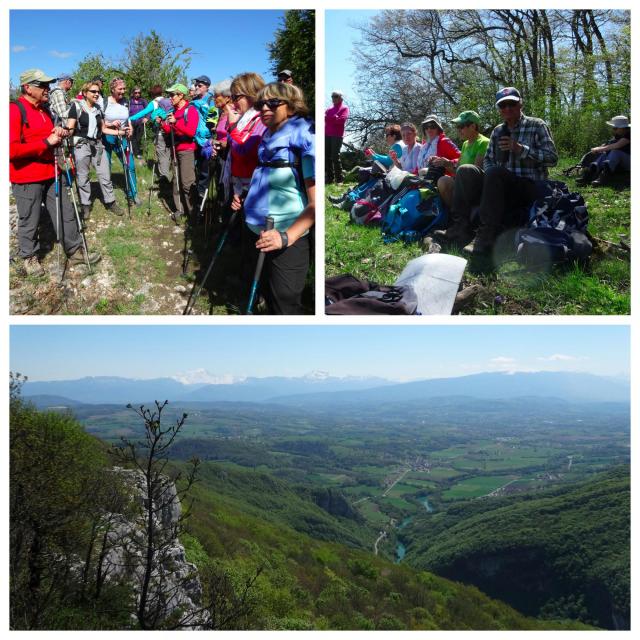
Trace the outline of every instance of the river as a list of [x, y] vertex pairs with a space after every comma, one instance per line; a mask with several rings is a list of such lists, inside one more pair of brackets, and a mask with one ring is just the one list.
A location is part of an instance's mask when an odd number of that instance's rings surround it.
[[[406, 547], [402, 542], [398, 541], [396, 548], [396, 558], [395, 562], [398, 563], [402, 561], [406, 554]], [[427, 496], [422, 496], [418, 498], [419, 502], [423, 505], [428, 513], [433, 513], [433, 508], [429, 502]], [[402, 529], [412, 521], [412, 517], [411, 516], [404, 519], [398, 527], [398, 531]]]

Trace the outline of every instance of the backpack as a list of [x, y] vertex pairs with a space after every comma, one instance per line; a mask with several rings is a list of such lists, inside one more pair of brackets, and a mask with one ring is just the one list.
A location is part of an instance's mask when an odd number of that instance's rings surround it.
[[183, 113], [183, 118], [186, 125], [187, 122], [189, 107], [193, 106], [197, 114], [198, 120], [196, 131], [193, 138], [200, 149], [203, 156], [208, 159], [210, 158], [213, 152], [213, 148], [211, 140], [211, 133], [207, 127], [204, 119], [199, 109], [190, 103], [189, 104]]
[[524, 266], [536, 268], [544, 267], [576, 261], [585, 261], [592, 253], [592, 245], [587, 234], [588, 213], [583, 197], [577, 193], [570, 193], [566, 184], [558, 181], [547, 181], [546, 186], [547, 194], [534, 202], [530, 210], [528, 226], [518, 231], [515, 236], [516, 258]]
[[[17, 99], [11, 99], [9, 104], [14, 104], [18, 109], [20, 115], [21, 133], [21, 141], [24, 142], [24, 139], [22, 135], [22, 128], [29, 128], [29, 124], [24, 105]], [[49, 107], [48, 103], [43, 103], [42, 108], [43, 112], [49, 116], [54, 124], [55, 125], [57, 120], [58, 120], [57, 116], [53, 114]]]
[[416, 240], [424, 236], [432, 229], [446, 226], [447, 218], [447, 213], [439, 196], [430, 188], [424, 189], [413, 189], [404, 195], [396, 202], [390, 206], [382, 221], [382, 233], [385, 243], [403, 240], [407, 237]]
[[580, 173], [589, 168], [591, 163], [595, 162], [602, 152], [597, 152], [589, 151], [584, 155], [578, 163], [567, 168], [562, 171], [563, 175], [568, 177], [575, 173]]
[[384, 286], [371, 281], [358, 279], [348, 274], [325, 279], [325, 315], [415, 315], [417, 311], [417, 298], [415, 293], [411, 288], [402, 286]]

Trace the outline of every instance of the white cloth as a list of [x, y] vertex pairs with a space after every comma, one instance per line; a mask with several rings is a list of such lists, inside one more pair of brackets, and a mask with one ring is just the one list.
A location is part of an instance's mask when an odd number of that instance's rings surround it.
[[399, 161], [402, 169], [409, 172], [414, 173], [418, 170], [418, 159], [422, 145], [420, 143], [416, 142], [412, 148], [405, 147], [403, 154]]

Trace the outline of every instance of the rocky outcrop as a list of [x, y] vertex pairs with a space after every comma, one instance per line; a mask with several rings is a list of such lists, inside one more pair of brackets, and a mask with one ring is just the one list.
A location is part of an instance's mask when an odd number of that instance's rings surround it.
[[[177, 536], [180, 529], [181, 506], [175, 483], [165, 476], [160, 476], [153, 486], [153, 496], [149, 497], [146, 481], [142, 472], [115, 467], [114, 471], [119, 476], [130, 495], [131, 503], [127, 506], [126, 513], [105, 514], [105, 549], [101, 565], [106, 581], [129, 582], [133, 587], [136, 601], [133, 617], [139, 609], [142, 595], [147, 581], [145, 615], [157, 627], [169, 621], [171, 625], [180, 628], [203, 628], [209, 616], [202, 609], [202, 587], [196, 565], [186, 561], [185, 550]], [[149, 544], [149, 532], [152, 528], [151, 544]], [[152, 570], [146, 571], [149, 563]]]

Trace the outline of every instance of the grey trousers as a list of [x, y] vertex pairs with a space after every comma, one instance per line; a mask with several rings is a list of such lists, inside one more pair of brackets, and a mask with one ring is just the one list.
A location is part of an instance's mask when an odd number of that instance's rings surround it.
[[59, 176], [60, 198], [59, 205], [60, 209], [61, 229], [58, 229], [58, 222], [56, 212], [55, 180], [26, 184], [12, 184], [12, 190], [16, 201], [18, 213], [18, 228], [19, 256], [24, 259], [37, 254], [40, 248], [38, 230], [43, 201], [53, 224], [58, 241], [62, 243], [66, 254], [71, 255], [82, 246], [82, 239], [79, 232], [74, 210], [61, 176]]
[[171, 182], [171, 152], [170, 145], [168, 145], [164, 133], [160, 130], [157, 134], [155, 142], [158, 162], [158, 175], [165, 178], [167, 182]]
[[[195, 158], [194, 151], [179, 151], [177, 155], [178, 166], [180, 182], [177, 189], [174, 186], [174, 203], [177, 210], [183, 209], [184, 214], [190, 216], [195, 206], [195, 199], [196, 191]], [[184, 208], [180, 206], [180, 198], [181, 194]]]
[[104, 152], [104, 148], [101, 142], [93, 144], [79, 142], [81, 143], [76, 144], [74, 151], [77, 171], [77, 182], [82, 206], [91, 204], [90, 168], [92, 164], [95, 169], [98, 177], [104, 204], [109, 205], [115, 201], [115, 196], [110, 173], [109, 161]]

